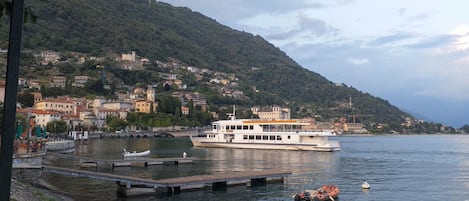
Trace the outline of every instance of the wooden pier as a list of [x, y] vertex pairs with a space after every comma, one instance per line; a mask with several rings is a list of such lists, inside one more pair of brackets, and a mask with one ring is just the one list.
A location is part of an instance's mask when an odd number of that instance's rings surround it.
[[79, 160], [81, 167], [88, 167], [109, 166], [112, 168], [130, 166], [146, 167], [154, 165], [170, 165], [189, 164], [194, 163], [194, 161], [198, 159], [197, 157], [165, 158], [154, 158], [140, 157], [124, 159], [98, 159], [67, 154], [55, 153], [48, 152], [47, 155], [56, 156], [56, 157], [72, 159]]
[[288, 171], [274, 170], [264, 170], [262, 171], [236, 172], [230, 172], [221, 174], [207, 175], [201, 175], [185, 177], [174, 178], [158, 180], [161, 183], [165, 185], [167, 189], [166, 193], [171, 194], [177, 194], [181, 192], [181, 191], [199, 189], [210, 188], [213, 190], [226, 190], [228, 186], [240, 185], [253, 186], [266, 185], [264, 184], [278, 182], [285, 183], [286, 181], [285, 177], [286, 177], [292, 173]]
[[267, 183], [278, 182], [286, 182], [285, 176], [286, 177], [292, 173], [288, 171], [274, 170], [253, 171], [245, 172], [229, 172], [222, 174], [192, 176], [157, 180], [105, 173], [89, 171], [50, 166], [42, 166], [42, 170], [44, 171], [68, 175], [86, 177], [96, 179], [111, 181], [115, 182], [118, 186], [117, 193], [121, 196], [126, 197], [132, 195], [165, 193], [169, 195], [178, 194], [184, 191], [210, 188], [213, 190], [226, 190], [228, 186], [235, 185], [239, 185], [243, 184], [247, 186], [266, 185]]

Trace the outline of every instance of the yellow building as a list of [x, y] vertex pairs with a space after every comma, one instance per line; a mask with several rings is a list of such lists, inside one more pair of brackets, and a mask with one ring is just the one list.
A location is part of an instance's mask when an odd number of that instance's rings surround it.
[[134, 107], [136, 112], [146, 113], [150, 113], [151, 109], [152, 106], [153, 108], [153, 112], [157, 112], [156, 111], [157, 104], [153, 102], [146, 100], [138, 100], [134, 102]]
[[69, 114], [73, 114], [74, 112], [75, 104], [72, 100], [64, 99], [45, 99], [34, 104], [33, 109], [37, 110], [48, 111], [55, 111]]

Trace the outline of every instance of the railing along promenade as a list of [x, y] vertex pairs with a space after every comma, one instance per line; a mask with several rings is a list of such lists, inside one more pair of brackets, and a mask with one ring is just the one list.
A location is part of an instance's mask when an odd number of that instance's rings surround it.
[[137, 138], [158, 137], [187, 137], [196, 136], [200, 134], [205, 130], [201, 129], [194, 129], [178, 130], [164, 129], [166, 130], [156, 131], [151, 131], [131, 132], [127, 132], [117, 133], [113, 132], [101, 133], [93, 133], [88, 136], [91, 138]]

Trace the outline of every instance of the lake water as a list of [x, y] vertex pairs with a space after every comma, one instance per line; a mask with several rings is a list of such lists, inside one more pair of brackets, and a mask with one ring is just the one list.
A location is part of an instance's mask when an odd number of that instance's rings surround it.
[[[89, 141], [88, 145], [82, 145], [77, 148], [77, 155], [109, 159], [119, 158], [123, 148], [130, 150], [152, 150], [152, 157], [180, 157], [184, 151], [189, 155], [200, 159], [196, 163], [173, 166], [132, 167], [110, 168], [99, 168], [97, 171], [155, 179], [196, 175], [270, 169], [290, 170], [293, 174], [288, 179], [288, 184], [270, 184], [260, 187], [248, 187], [242, 186], [230, 187], [225, 191], [207, 191], [186, 192], [173, 196], [148, 196], [123, 199], [116, 196], [116, 185], [112, 182], [50, 174], [45, 178], [51, 183], [79, 200], [192, 200], [196, 201], [217, 200], [236, 200], [291, 201], [293, 195], [305, 189], [314, 189], [326, 184], [333, 184], [340, 187], [340, 201], [386, 201], [415, 200], [438, 201], [442, 200], [469, 201], [469, 136], [453, 135], [411, 135], [402, 136], [333, 137], [341, 143], [342, 151], [330, 153], [300, 151], [200, 148], [193, 148], [188, 138], [164, 138], [96, 139]], [[361, 190], [360, 185], [365, 178], [372, 186], [370, 190]], [[63, 166], [75, 166], [78, 164], [65, 160], [55, 161]]]

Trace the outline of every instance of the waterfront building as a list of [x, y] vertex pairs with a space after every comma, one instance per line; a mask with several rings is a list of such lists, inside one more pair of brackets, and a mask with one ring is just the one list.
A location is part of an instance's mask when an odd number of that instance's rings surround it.
[[111, 101], [109, 102], [103, 102], [102, 105], [103, 108], [113, 110], [121, 110], [128, 111], [133, 109], [134, 107], [133, 103], [124, 101]]
[[33, 107], [34, 110], [50, 111], [63, 112], [61, 113], [73, 114], [75, 109], [75, 105], [74, 101], [67, 99], [46, 99], [35, 103]]
[[157, 104], [154, 103], [154, 102], [146, 100], [137, 100], [135, 101], [134, 102], [134, 107], [136, 112], [148, 113], [152, 112], [150, 111], [156, 112], [156, 108]]
[[257, 107], [252, 107], [251, 110], [252, 111], [254, 115], [258, 115], [259, 119], [290, 119], [291, 117], [290, 109], [288, 108], [283, 108], [279, 106], [271, 106], [267, 107], [261, 107], [263, 108]]
[[36, 125], [38, 125], [42, 127], [46, 127], [47, 123], [51, 121], [56, 121], [61, 120], [61, 115], [59, 112], [55, 111], [34, 110], [33, 110], [31, 111], [31, 115], [35, 117], [34, 120]]

